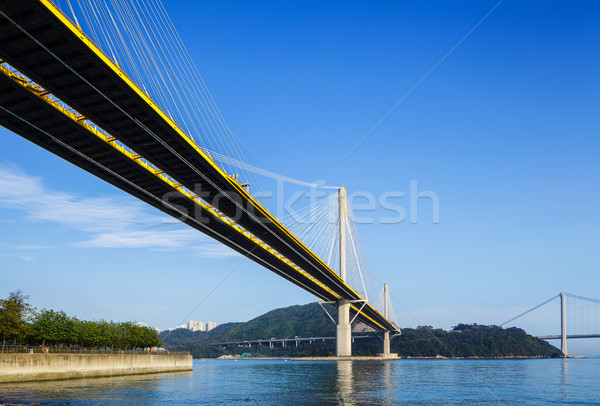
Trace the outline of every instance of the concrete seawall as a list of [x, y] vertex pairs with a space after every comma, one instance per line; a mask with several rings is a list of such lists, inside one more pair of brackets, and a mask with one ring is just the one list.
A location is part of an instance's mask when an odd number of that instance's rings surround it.
[[98, 377], [167, 372], [192, 371], [192, 356], [188, 354], [60, 354], [45, 353], [47, 354], [0, 354], [0, 382], [13, 382]]

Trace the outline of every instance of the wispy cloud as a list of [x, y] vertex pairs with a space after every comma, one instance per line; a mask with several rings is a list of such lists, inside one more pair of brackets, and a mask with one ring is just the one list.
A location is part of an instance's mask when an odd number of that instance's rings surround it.
[[160, 222], [160, 216], [149, 216], [147, 212], [141, 218], [142, 204], [137, 204], [126, 199], [110, 197], [79, 197], [68, 193], [47, 189], [40, 178], [28, 175], [15, 168], [0, 167], [0, 206], [22, 210], [30, 221], [51, 221], [83, 231], [96, 232], [119, 229], [132, 225], [136, 225]]
[[[74, 243], [75, 246], [91, 248], [141, 248], [164, 249], [195, 249], [205, 257], [220, 258], [239, 255], [233, 251], [217, 243], [195, 230], [182, 226], [174, 228], [172, 224], [166, 225], [168, 216], [153, 212], [142, 203], [122, 197], [83, 197], [60, 191], [53, 190], [44, 186], [41, 178], [28, 175], [16, 167], [0, 166], [0, 207], [24, 211], [26, 220], [34, 222], [51, 222], [66, 226], [89, 234], [89, 238], [85, 241]], [[30, 251], [49, 247], [34, 245], [16, 245], [8, 247], [13, 250]]]
[[22, 253], [1, 253], [0, 251], [0, 257], [5, 258], [17, 258], [24, 261], [29, 262], [33, 262], [37, 259], [34, 256], [21, 254]]
[[13, 250], [24, 251], [28, 251], [41, 250], [48, 249], [52, 248], [52, 246], [40, 245], [10, 245], [9, 248]]
[[139, 248], [148, 246], [166, 248], [177, 248], [187, 246], [191, 243], [196, 242], [202, 238], [196, 230], [168, 230], [162, 231], [152, 230], [118, 231], [110, 233], [101, 233], [94, 236], [89, 240], [75, 244], [83, 247], [99, 247], [110, 248], [131, 247]]

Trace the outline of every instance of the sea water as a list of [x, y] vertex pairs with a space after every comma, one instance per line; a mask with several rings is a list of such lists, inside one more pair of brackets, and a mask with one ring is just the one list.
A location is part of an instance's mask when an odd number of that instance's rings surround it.
[[545, 405], [600, 405], [600, 358], [579, 359], [427, 360], [359, 361], [227, 360], [195, 360], [193, 372], [42, 382], [0, 384], [0, 402], [14, 403], [60, 405], [98, 405], [107, 404], [130, 405], [247, 405], [251, 404], [272, 405], [342, 404], [349, 405]]

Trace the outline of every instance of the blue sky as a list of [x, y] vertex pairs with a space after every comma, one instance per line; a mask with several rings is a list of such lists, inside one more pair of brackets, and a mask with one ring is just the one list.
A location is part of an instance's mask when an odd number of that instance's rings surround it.
[[[395, 303], [401, 326], [427, 324], [447, 328], [462, 321], [496, 325], [562, 291], [600, 298], [600, 214], [600, 148], [599, 3], [591, 1], [538, 2], [506, 0], [345, 160], [347, 153], [493, 8], [497, 1], [421, 2], [226, 2], [165, 1], [165, 5], [232, 131], [252, 150], [245, 155], [251, 164], [300, 179], [346, 185], [349, 193], [368, 192], [377, 198], [387, 192], [405, 192], [406, 196], [395, 201], [410, 213], [410, 181], [416, 179], [419, 191], [435, 191], [440, 203], [439, 224], [432, 224], [430, 201], [420, 198], [418, 222], [360, 224], [361, 239], [372, 271], [414, 315], [416, 319]], [[60, 309], [85, 319], [139, 320], [163, 329], [190, 320], [245, 321], [273, 308], [313, 301], [312, 296], [193, 231], [167, 221], [162, 214], [6, 130], [0, 128], [0, 265], [3, 296], [20, 286], [36, 307]], [[536, 334], [559, 333], [559, 315], [550, 308], [521, 325]], [[377, 219], [390, 215], [380, 207], [374, 214]], [[285, 186], [287, 195], [298, 188]]]

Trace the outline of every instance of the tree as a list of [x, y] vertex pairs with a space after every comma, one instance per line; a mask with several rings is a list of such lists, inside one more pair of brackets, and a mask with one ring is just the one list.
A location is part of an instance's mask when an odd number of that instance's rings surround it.
[[58, 311], [43, 309], [36, 316], [30, 326], [29, 336], [31, 341], [41, 344], [43, 343], [51, 345], [70, 344], [73, 330], [73, 320], [62, 311]]
[[34, 312], [34, 308], [28, 304], [29, 296], [23, 294], [22, 290], [18, 289], [14, 292], [10, 292], [7, 299], [0, 300], [0, 334], [3, 340], [3, 347], [7, 340], [13, 340], [13, 344], [21, 340], [25, 337], [27, 330], [27, 323]]

